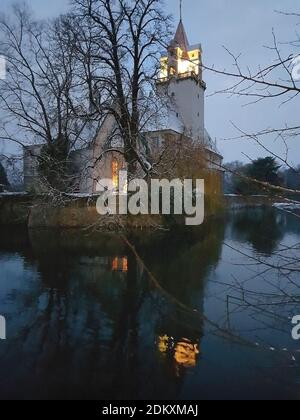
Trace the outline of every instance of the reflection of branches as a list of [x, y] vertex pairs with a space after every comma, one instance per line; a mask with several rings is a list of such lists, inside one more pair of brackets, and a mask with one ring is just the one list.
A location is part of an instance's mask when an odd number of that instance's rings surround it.
[[[300, 293], [299, 274], [300, 270], [299, 259], [299, 243], [291, 244], [279, 244], [272, 254], [267, 257], [255, 253], [251, 250], [243, 248], [239, 242], [239, 246], [229, 243], [223, 244], [234, 253], [234, 263], [230, 262], [233, 266], [240, 266], [244, 275], [240, 278], [232, 273], [232, 281], [215, 280], [211, 282], [218, 285], [216, 299], [224, 304], [226, 310], [218, 322], [227, 326], [228, 329], [233, 330], [242, 335], [253, 336], [255, 340], [261, 341], [259, 337], [261, 331], [271, 334], [277, 333], [279, 339], [284, 334], [290, 337], [291, 325], [291, 318], [299, 311], [300, 299]], [[294, 352], [290, 350], [290, 355], [295, 361]], [[251, 327], [248, 326], [247, 319], [251, 319]], [[280, 351], [288, 352], [287, 347]], [[276, 350], [272, 345], [271, 350]], [[239, 262], [237, 256], [241, 257]]]
[[[261, 258], [249, 255], [239, 249], [235, 248], [229, 244], [225, 243], [226, 246], [231, 249], [258, 265], [263, 265], [276, 270], [280, 271], [283, 275], [287, 275], [291, 273], [295, 273], [300, 272], [300, 262], [298, 258], [291, 257], [291, 256], [284, 253], [275, 253], [272, 255], [281, 259], [277, 264], [273, 264], [269, 263]], [[295, 249], [298, 250], [298, 248]]]
[[172, 303], [181, 310], [185, 313], [190, 314], [196, 322], [206, 322], [207, 326], [211, 328], [211, 333], [218, 335], [225, 339], [238, 344], [250, 347], [263, 349], [266, 350], [275, 350], [271, 347], [263, 344], [256, 343], [244, 338], [236, 332], [231, 329], [230, 324], [227, 328], [222, 326], [218, 323], [211, 320], [206, 317], [205, 314], [201, 314], [196, 310], [191, 309], [185, 305], [165, 290], [162, 287], [159, 282], [147, 267], [135, 248], [130, 241], [126, 236], [122, 235], [121, 237], [136, 257], [138, 263], [145, 272], [146, 272], [153, 287], [159, 291], [168, 301]]
[[[278, 291], [267, 293], [259, 292], [245, 288], [243, 283], [234, 278], [235, 282], [234, 284], [219, 282], [219, 285], [226, 286], [227, 306], [226, 321], [230, 328], [232, 328], [233, 317], [238, 314], [240, 318], [241, 313], [247, 314], [252, 320], [256, 321], [257, 325], [247, 330], [243, 329], [244, 333], [248, 332], [259, 332], [262, 328], [270, 331], [275, 330], [285, 334], [289, 334], [291, 330], [284, 327], [294, 315], [300, 304], [300, 294], [296, 295], [292, 293], [287, 293], [284, 289], [277, 287], [265, 279], [261, 273], [259, 277], [262, 282], [263, 278], [269, 286], [273, 286]], [[262, 327], [257, 326], [262, 324]]]

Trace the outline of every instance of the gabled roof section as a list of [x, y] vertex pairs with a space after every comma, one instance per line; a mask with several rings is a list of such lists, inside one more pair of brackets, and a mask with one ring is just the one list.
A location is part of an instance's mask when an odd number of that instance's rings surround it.
[[183, 23], [181, 19], [178, 25], [174, 40], [175, 40], [182, 50], [186, 52], [189, 50], [189, 44], [185, 29]]

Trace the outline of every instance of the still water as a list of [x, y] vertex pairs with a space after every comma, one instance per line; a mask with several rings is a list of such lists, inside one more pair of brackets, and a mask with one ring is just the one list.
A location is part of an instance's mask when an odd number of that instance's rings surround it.
[[0, 313], [7, 319], [7, 341], [0, 341], [0, 398], [49, 399], [281, 399], [300, 398], [300, 343], [291, 338], [291, 317], [300, 313], [300, 275], [295, 268], [299, 263], [300, 219], [270, 208], [235, 212], [208, 222], [202, 228], [150, 235], [143, 232], [135, 238], [128, 238], [140, 257], [118, 236], [84, 232], [1, 230], [0, 249]]

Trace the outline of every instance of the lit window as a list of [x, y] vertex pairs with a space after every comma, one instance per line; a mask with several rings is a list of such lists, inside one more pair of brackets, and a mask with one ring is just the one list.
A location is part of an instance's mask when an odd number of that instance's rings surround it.
[[113, 259], [112, 264], [112, 271], [117, 271], [118, 269], [118, 257], [117, 257]]
[[112, 180], [114, 188], [117, 189], [118, 187], [119, 179], [119, 164], [117, 160], [118, 159], [113, 159], [112, 162]]
[[128, 271], [128, 259], [127, 257], [123, 257], [122, 260], [122, 272], [124, 272], [124, 273]]

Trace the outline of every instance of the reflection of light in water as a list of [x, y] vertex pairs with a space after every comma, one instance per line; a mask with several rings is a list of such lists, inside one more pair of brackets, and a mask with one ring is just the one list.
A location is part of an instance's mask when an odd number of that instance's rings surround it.
[[166, 335], [158, 337], [158, 348], [161, 354], [165, 354], [169, 352], [172, 354], [175, 361], [178, 366], [182, 366], [188, 368], [195, 367], [197, 362], [197, 356], [199, 353], [198, 344], [193, 344], [190, 340], [183, 338], [176, 343], [173, 338]]
[[190, 342], [180, 341], [182, 342], [178, 342], [175, 348], [175, 352], [174, 357], [177, 363], [185, 367], [195, 367], [197, 362], [196, 358], [199, 353], [198, 346], [197, 344], [193, 344]]
[[126, 257], [115, 257], [112, 262], [112, 266], [111, 267], [112, 271], [120, 271], [124, 273], [128, 272], [128, 258]]
[[166, 335], [162, 337], [159, 337], [158, 344], [158, 348], [161, 353], [166, 353], [168, 349], [168, 345], [169, 337]]

